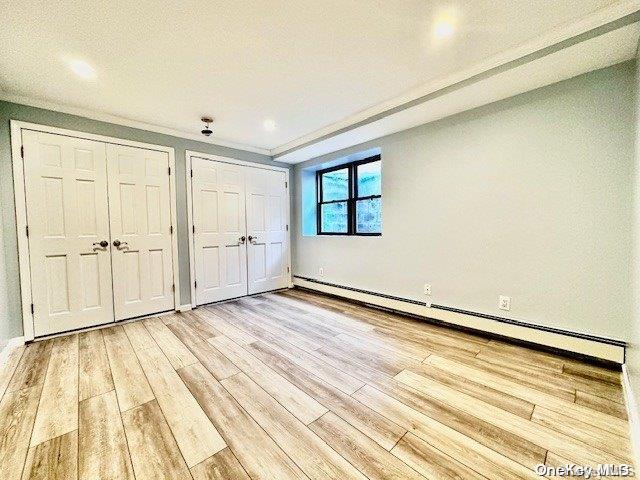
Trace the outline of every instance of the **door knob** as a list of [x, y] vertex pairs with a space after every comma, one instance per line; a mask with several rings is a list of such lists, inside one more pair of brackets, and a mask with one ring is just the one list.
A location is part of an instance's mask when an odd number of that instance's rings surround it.
[[108, 241], [104, 240], [103, 240], [99, 242], [94, 242], [93, 245], [94, 248], [98, 247], [98, 246], [102, 248], [107, 248], [109, 244]]
[[113, 241], [113, 246], [119, 249], [120, 250], [121, 248], [128, 247], [128, 243], [126, 242], [121, 242], [121, 241], [117, 239]]
[[255, 244], [254, 240], [256, 241], [258, 240], [257, 237], [254, 237], [250, 235], [249, 234], [248, 239], [249, 243], [254, 244]]
[[241, 245], [245, 243], [246, 238], [245, 236], [241, 236], [239, 239], [239, 244]]

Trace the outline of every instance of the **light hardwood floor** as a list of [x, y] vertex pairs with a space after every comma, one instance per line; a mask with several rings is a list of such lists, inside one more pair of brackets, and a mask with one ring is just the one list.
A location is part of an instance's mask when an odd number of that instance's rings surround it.
[[550, 354], [438, 326], [299, 290], [261, 295], [197, 309], [189, 313], [164, 316], [34, 343], [15, 350], [0, 373], [0, 478], [5, 479], [249, 479], [326, 478], [419, 479], [489, 479], [540, 478], [532, 469], [537, 465], [632, 463], [619, 372]]

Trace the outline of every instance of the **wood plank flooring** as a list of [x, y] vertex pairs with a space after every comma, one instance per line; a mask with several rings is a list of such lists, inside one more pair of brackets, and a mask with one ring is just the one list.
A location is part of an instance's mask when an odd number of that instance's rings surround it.
[[631, 463], [631, 450], [619, 372], [555, 355], [446, 328], [305, 291], [291, 290], [206, 306], [184, 314], [174, 314], [38, 342], [16, 349], [0, 371], [0, 478], [5, 479], [279, 479], [541, 479], [532, 469], [537, 465]]

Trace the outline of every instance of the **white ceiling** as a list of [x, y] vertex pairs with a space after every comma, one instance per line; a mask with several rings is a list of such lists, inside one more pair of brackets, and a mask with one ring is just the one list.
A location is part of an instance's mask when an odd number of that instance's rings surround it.
[[[240, 146], [267, 153], [282, 151], [370, 111], [411, 94], [440, 79], [449, 78], [543, 38], [562, 39], [558, 32], [572, 32], [572, 25], [585, 25], [585, 19], [606, 19], [627, 12], [636, 1], [590, 0], [310, 0], [280, 1], [274, 0], [153, 2], [149, 0], [125, 1], [0, 1], [2, 24], [0, 31], [0, 89], [4, 98], [25, 98], [94, 114], [89, 116], [134, 122], [192, 137], [202, 128], [198, 118], [204, 114], [215, 116], [214, 135], [207, 141]], [[451, 37], [440, 41], [432, 35], [434, 22], [443, 14], [454, 20], [455, 30]], [[69, 70], [68, 60], [83, 59], [96, 69], [96, 79], [85, 81]], [[263, 128], [264, 119], [272, 119], [278, 127], [270, 133]]]
[[338, 132], [328, 137], [302, 145], [285, 153], [277, 154], [275, 159], [281, 162], [295, 164], [406, 129], [423, 124], [557, 82], [591, 71], [619, 63], [634, 58], [640, 35], [638, 22], [584, 41], [529, 62], [505, 70], [469, 84], [392, 113], [372, 122], [354, 126], [343, 132]]

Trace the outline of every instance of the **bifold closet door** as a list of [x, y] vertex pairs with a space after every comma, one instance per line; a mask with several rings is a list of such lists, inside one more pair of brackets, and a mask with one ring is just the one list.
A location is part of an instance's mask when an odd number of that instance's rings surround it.
[[243, 167], [226, 163], [194, 158], [192, 164], [193, 231], [196, 304], [200, 305], [245, 295], [247, 294], [245, 199], [245, 180]]
[[107, 190], [106, 147], [103, 143], [59, 135], [23, 130], [24, 166], [30, 264], [31, 272], [34, 330], [36, 337], [113, 321], [113, 305], [109, 243], [109, 226]]
[[286, 185], [286, 177], [284, 172], [248, 167], [246, 171], [247, 237], [249, 241], [248, 246], [248, 293], [253, 294], [288, 287], [287, 258], [288, 247], [287, 214], [287, 205], [288, 199]]
[[107, 148], [107, 162], [113, 284], [115, 319], [120, 320], [174, 309], [172, 242], [171, 244], [171, 215], [168, 153], [125, 146], [109, 144]]

